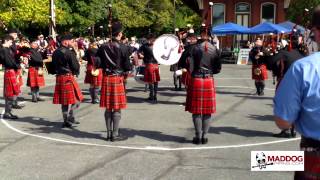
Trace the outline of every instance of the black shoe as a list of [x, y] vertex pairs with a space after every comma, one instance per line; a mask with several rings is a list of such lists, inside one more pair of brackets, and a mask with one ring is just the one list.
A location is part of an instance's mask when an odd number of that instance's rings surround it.
[[13, 105], [12, 108], [15, 109], [21, 109], [25, 106], [19, 105]]
[[35, 98], [33, 98], [32, 101], [33, 103], [37, 103], [39, 101]]
[[121, 134], [118, 134], [118, 136], [115, 136], [111, 135], [111, 139], [110, 139], [112, 142], [117, 141], [124, 141], [128, 139], [128, 137]]
[[45, 99], [41, 97], [37, 97], [37, 101], [45, 101]]
[[207, 144], [208, 142], [208, 138], [202, 138], [201, 140], [202, 144]]
[[10, 113], [7, 113], [3, 115], [3, 119], [18, 119], [18, 116], [14, 115]]
[[197, 145], [201, 144], [201, 139], [196, 137], [194, 137], [192, 141], [192, 143]]
[[153, 97], [149, 97], [148, 96], [147, 101], [153, 101]]
[[292, 136], [289, 130], [289, 129], [285, 130], [282, 130], [280, 133], [272, 135], [275, 137], [282, 138], [291, 138]]
[[73, 128], [71, 123], [70, 123], [66, 121], [66, 122], [63, 123], [62, 128], [68, 128], [72, 129]]
[[263, 91], [258, 95], [260, 96], [264, 96], [264, 92]]
[[106, 140], [108, 141], [111, 140], [112, 134], [112, 132], [107, 132], [107, 136]]
[[158, 103], [157, 98], [158, 97], [154, 97], [153, 99], [153, 103], [156, 104]]
[[75, 120], [75, 118], [73, 117], [69, 117], [68, 119], [68, 123], [69, 122], [73, 124], [80, 124], [80, 122]]

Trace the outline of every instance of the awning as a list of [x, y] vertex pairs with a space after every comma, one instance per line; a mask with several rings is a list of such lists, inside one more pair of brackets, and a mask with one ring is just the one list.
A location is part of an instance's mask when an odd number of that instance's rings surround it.
[[233, 34], [244, 34], [248, 33], [249, 29], [249, 28], [244, 27], [234, 23], [229, 22], [229, 23], [224, 24], [213, 27], [211, 32], [213, 33], [211, 34], [217, 34], [215, 35], [224, 34], [228, 35]]
[[268, 22], [264, 22], [264, 23], [257, 25], [251, 28], [250, 29], [248, 33], [249, 34], [265, 34], [270, 33], [277, 34], [286, 33], [290, 33], [291, 31], [291, 29], [288, 29], [278, 25]]

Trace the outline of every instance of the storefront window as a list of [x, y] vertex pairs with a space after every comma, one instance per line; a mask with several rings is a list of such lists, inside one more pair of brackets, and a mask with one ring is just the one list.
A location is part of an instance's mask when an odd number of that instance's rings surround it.
[[213, 13], [212, 18], [212, 25], [215, 26], [222, 24], [226, 23], [225, 22], [225, 5], [223, 4], [213, 4], [212, 9]]
[[275, 23], [275, 19], [276, 5], [273, 3], [264, 3], [263, 5], [262, 3], [261, 12], [261, 22], [268, 22]]

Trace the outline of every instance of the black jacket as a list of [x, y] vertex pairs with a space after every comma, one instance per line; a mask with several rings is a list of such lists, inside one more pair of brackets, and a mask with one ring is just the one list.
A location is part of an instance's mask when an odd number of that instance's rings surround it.
[[80, 71], [80, 65], [74, 53], [69, 49], [63, 46], [62, 46], [54, 52], [52, 58], [52, 62], [55, 68], [56, 74], [59, 75], [63, 75], [68, 73], [72, 73], [74, 75], [79, 75]]
[[31, 53], [30, 56], [29, 62], [29, 66], [34, 67], [43, 67], [43, 59], [41, 54], [38, 50], [34, 49], [31, 49], [30, 52]]
[[101, 63], [100, 67], [105, 71], [103, 72], [111, 73], [115, 73], [117, 74], [130, 71], [131, 70], [131, 66], [129, 57], [129, 53], [126, 47], [122, 44], [115, 40], [112, 42], [110, 42], [103, 45], [98, 49], [97, 56], [101, 59]]
[[8, 48], [2, 47], [4, 48], [0, 48], [0, 61], [6, 69], [14, 69], [16, 70], [20, 68], [20, 64], [18, 63], [17, 62], [14, 57], [10, 48]]
[[154, 57], [153, 52], [149, 44], [147, 43], [143, 45], [142, 45], [138, 51], [139, 53], [143, 54], [144, 58], [143, 56], [143, 60], [144, 64], [156, 64], [158, 63]]

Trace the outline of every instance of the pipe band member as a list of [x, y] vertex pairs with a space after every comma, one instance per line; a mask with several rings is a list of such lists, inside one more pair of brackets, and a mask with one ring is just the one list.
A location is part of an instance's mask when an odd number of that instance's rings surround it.
[[79, 75], [80, 71], [80, 64], [77, 59], [75, 53], [70, 50], [72, 43], [72, 35], [66, 34], [61, 37], [61, 47], [53, 53], [52, 62], [54, 65], [56, 73], [56, 83], [55, 87], [53, 100], [53, 104], [61, 104], [62, 113], [64, 122], [62, 127], [72, 128], [72, 124], [79, 124], [79, 122], [75, 120], [74, 111], [80, 107], [80, 103], [83, 99], [83, 96], [75, 77]]
[[201, 36], [202, 39], [197, 46], [194, 47], [191, 54], [190, 63], [190, 68], [191, 78], [189, 86], [187, 90], [186, 106], [185, 110], [192, 113], [195, 131], [195, 136], [193, 139], [193, 144], [207, 144], [208, 142], [207, 134], [209, 130], [211, 121], [212, 121], [212, 116], [216, 111], [215, 85], [214, 84], [213, 74], [219, 73], [221, 69], [221, 62], [219, 53], [216, 47], [209, 43], [209, 34], [206, 29], [202, 29]]
[[18, 116], [12, 114], [12, 108], [14, 101], [19, 94], [20, 93], [20, 89], [18, 81], [16, 74], [16, 70], [20, 69], [20, 64], [19, 64], [15, 61], [14, 56], [12, 53], [11, 48], [14, 39], [10, 36], [9, 35], [5, 35], [2, 39], [2, 46], [0, 49], [0, 61], [4, 68], [4, 92], [3, 96], [5, 99], [5, 112], [3, 116], [4, 119], [18, 119]]
[[124, 75], [131, 70], [129, 56], [127, 52], [127, 48], [120, 42], [123, 35], [122, 30], [122, 26], [120, 22], [113, 22], [112, 25], [112, 41], [102, 45], [98, 50], [97, 55], [101, 60], [101, 67], [103, 70], [103, 78], [101, 91], [100, 102], [100, 107], [105, 109], [105, 118], [107, 130], [107, 141], [122, 141], [128, 138], [124, 135], [119, 133], [119, 128], [121, 117], [121, 109], [125, 109], [127, 106], [127, 102], [124, 84]]

